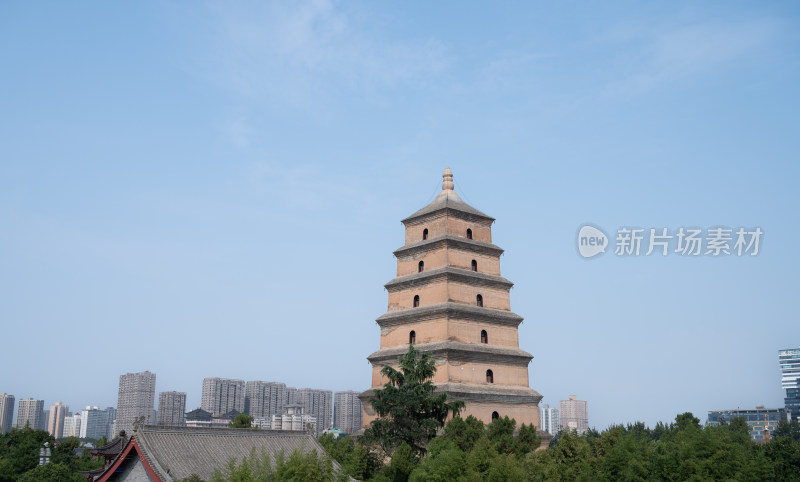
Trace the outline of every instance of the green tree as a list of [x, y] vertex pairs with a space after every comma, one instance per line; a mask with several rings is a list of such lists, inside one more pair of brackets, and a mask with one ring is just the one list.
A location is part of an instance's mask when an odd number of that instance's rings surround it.
[[485, 428], [483, 422], [470, 414], [465, 420], [460, 417], [455, 417], [450, 420], [445, 427], [444, 432], [444, 438], [450, 440], [464, 452], [470, 452], [476, 443], [485, 433]]
[[15, 481], [22, 474], [38, 466], [39, 458], [39, 449], [47, 442], [52, 448], [54, 440], [46, 431], [26, 429], [13, 429], [7, 433], [0, 435], [0, 482]]
[[390, 454], [405, 441], [416, 455], [424, 455], [428, 442], [435, 436], [438, 429], [444, 427], [445, 421], [450, 414], [457, 415], [464, 406], [462, 401], [448, 402], [446, 393], [436, 394], [432, 379], [436, 370], [433, 359], [427, 354], [420, 354], [411, 344], [408, 352], [399, 359], [400, 371], [385, 364], [380, 372], [389, 379], [382, 389], [375, 390], [371, 404], [379, 416], [366, 430], [363, 437], [368, 444], [375, 444], [386, 454]]
[[772, 434], [772, 438], [785, 437], [789, 437], [796, 441], [800, 442], [800, 424], [797, 420], [793, 420], [790, 422], [783, 421], [779, 422], [778, 427], [774, 430]]
[[242, 413], [240, 413], [235, 416], [233, 421], [228, 424], [232, 428], [252, 428], [253, 417]]
[[283, 452], [276, 454], [273, 460], [268, 453], [262, 452], [259, 456], [253, 449], [249, 457], [244, 457], [240, 464], [235, 460], [231, 460], [226, 467], [216, 469], [212, 478], [211, 482], [264, 482], [281, 481], [310, 482], [340, 480], [347, 480], [346, 476], [335, 472], [330, 457], [324, 454], [318, 455], [316, 451], [306, 452], [296, 449], [287, 458]]
[[17, 482], [85, 482], [85, 479], [70, 467], [64, 464], [52, 463], [45, 464], [47, 465], [38, 466], [33, 469], [26, 472], [17, 479]]

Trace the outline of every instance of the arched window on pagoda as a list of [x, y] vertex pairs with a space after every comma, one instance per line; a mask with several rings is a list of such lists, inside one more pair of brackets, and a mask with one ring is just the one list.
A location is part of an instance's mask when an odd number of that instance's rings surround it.
[[409, 344], [414, 344], [416, 341], [416, 334], [414, 330], [411, 330], [409, 334]]
[[471, 262], [471, 265], [472, 271], [477, 272], [477, 261], [473, 259]]
[[473, 239], [473, 236], [472, 231], [469, 227], [466, 231], [466, 235], [467, 239]]
[[424, 261], [419, 261], [418, 266], [418, 272], [423, 272], [424, 270]]
[[476, 298], [476, 303], [478, 307], [483, 307], [483, 298], [481, 294], [478, 294]]
[[490, 369], [486, 371], [486, 382], [489, 383], [494, 383], [493, 377], [493, 373], [491, 369]]
[[499, 413], [495, 411], [493, 411], [491, 416], [492, 420], [495, 420], [499, 418]]
[[413, 307], [419, 307], [420, 303], [420, 299], [419, 295], [415, 295], [413, 299]]
[[429, 239], [428, 238], [428, 230], [426, 227], [423, 231], [422, 239], [425, 240]]
[[480, 342], [484, 344], [488, 344], [488, 335], [486, 330], [482, 330], [480, 336]]

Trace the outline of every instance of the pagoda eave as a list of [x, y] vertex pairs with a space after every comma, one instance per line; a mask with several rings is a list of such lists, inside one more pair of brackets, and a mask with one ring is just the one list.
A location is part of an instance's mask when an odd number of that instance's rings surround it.
[[472, 285], [485, 286], [501, 289], [510, 289], [514, 284], [507, 279], [500, 276], [496, 276], [465, 269], [448, 266], [399, 277], [394, 279], [383, 286], [390, 292], [396, 291], [428, 283], [434, 280], [443, 279], [449, 281], [460, 282]]
[[[448, 361], [494, 363], [500, 362], [516, 366], [527, 366], [533, 358], [531, 354], [520, 349], [506, 348], [483, 344], [472, 344], [449, 341], [444, 342], [422, 343], [413, 345], [419, 352], [427, 354], [434, 358], [445, 357]], [[395, 362], [408, 351], [407, 345], [382, 349], [371, 354], [367, 359], [374, 365]]]
[[498, 325], [516, 327], [523, 321], [522, 317], [510, 311], [479, 307], [474, 305], [454, 302], [446, 302], [432, 305], [389, 312], [376, 319], [376, 323], [382, 328], [402, 325], [414, 322], [439, 318], [445, 316], [451, 319], [461, 319], [473, 321], [481, 321]]
[[499, 256], [505, 251], [496, 245], [458, 237], [450, 235], [444, 235], [401, 247], [394, 251], [394, 256], [398, 258], [402, 257], [411, 256], [421, 253], [438, 249], [442, 247], [459, 249], [492, 256]]

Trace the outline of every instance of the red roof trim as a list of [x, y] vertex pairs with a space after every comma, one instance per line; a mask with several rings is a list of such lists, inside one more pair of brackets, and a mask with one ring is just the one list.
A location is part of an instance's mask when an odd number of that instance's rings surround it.
[[106, 482], [111, 477], [127, 458], [130, 452], [135, 448], [136, 454], [143, 464], [146, 470], [152, 479], [157, 482], [163, 482], [157, 475], [144, 456], [143, 456], [142, 451], [134, 437], [131, 438], [128, 444], [116, 461], [96, 482]]

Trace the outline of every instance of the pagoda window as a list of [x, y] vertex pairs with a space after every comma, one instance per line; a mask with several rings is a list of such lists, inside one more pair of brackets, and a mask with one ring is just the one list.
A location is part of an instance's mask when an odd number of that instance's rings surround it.
[[478, 307], [483, 307], [483, 298], [481, 294], [478, 294], [476, 298], [476, 303]]
[[416, 334], [414, 330], [411, 330], [409, 334], [409, 344], [414, 344], [416, 341]]
[[467, 239], [473, 239], [472, 231], [469, 227], [466, 231], [466, 235]]
[[500, 419], [499, 418], [499, 413], [497, 411], [493, 411], [491, 416], [492, 420]]
[[424, 261], [419, 261], [418, 268], [418, 272], [423, 272], [424, 270]]
[[473, 259], [471, 262], [471, 265], [472, 271], [476, 272], [478, 271], [477, 266], [477, 261]]
[[419, 295], [415, 295], [413, 299], [413, 307], [419, 307], [420, 303], [420, 299]]
[[426, 227], [423, 231], [422, 238], [423, 240], [427, 240], [428, 238], [428, 230]]
[[480, 342], [484, 344], [488, 344], [488, 335], [486, 330], [482, 330], [480, 336]]
[[486, 382], [489, 383], [494, 383], [493, 374], [492, 370], [490, 369], [486, 371]]

